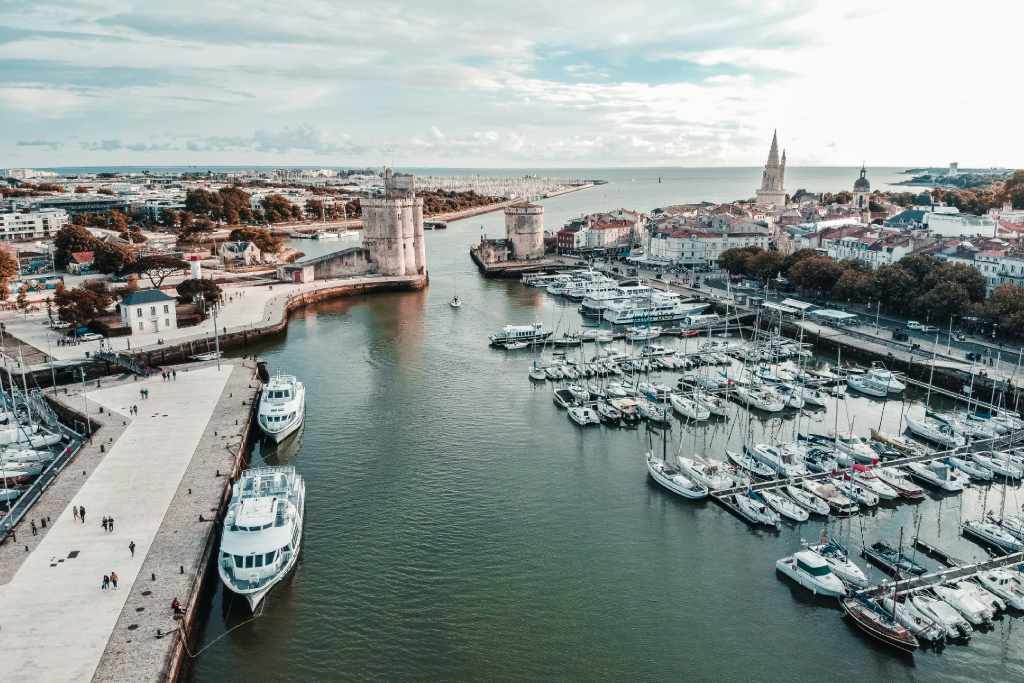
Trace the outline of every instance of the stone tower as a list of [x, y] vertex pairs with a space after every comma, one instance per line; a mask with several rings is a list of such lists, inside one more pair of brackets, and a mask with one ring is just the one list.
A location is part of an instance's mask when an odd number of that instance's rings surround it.
[[773, 206], [781, 208], [786, 205], [786, 192], [784, 186], [786, 154], [783, 150], [780, 161], [776, 130], [773, 136], [767, 161], [763, 171], [761, 185], [756, 194], [756, 204], [763, 206]]
[[423, 216], [423, 199], [416, 197], [414, 178], [411, 174], [395, 174], [389, 169], [384, 169], [384, 192], [382, 196], [361, 200], [364, 226], [363, 245], [370, 253], [370, 260], [376, 264], [376, 269], [381, 275], [394, 276], [413, 276], [426, 274], [426, 267]]
[[542, 258], [545, 252], [544, 243], [544, 233], [543, 206], [530, 203], [507, 206], [504, 212], [507, 238], [511, 246], [511, 260], [525, 260]]

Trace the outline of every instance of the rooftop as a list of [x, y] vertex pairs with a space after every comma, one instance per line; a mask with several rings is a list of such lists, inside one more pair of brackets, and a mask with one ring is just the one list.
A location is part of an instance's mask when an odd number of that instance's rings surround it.
[[130, 306], [135, 305], [162, 302], [176, 300], [176, 298], [165, 293], [162, 290], [149, 288], [135, 291], [127, 294], [122, 297], [122, 304]]

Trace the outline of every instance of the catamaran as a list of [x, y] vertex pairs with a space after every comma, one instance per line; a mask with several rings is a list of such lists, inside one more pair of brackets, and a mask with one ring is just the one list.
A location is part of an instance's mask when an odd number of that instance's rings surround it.
[[254, 611], [272, 588], [284, 578], [295, 565], [299, 554], [303, 527], [305, 492], [305, 482], [292, 466], [256, 468], [244, 471], [234, 486], [225, 521], [220, 546], [219, 574], [226, 587], [234, 593], [245, 596]]
[[304, 402], [305, 394], [304, 385], [292, 375], [277, 375], [270, 380], [264, 388], [259, 404], [257, 421], [262, 431], [276, 442], [280, 442], [300, 428], [304, 418]]

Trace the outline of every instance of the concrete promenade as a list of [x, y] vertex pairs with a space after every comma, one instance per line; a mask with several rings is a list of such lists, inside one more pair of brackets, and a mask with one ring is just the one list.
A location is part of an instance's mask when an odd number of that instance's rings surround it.
[[[121, 433], [109, 444], [115, 430], [100, 429], [94, 440], [107, 444], [104, 452], [77, 492], [52, 519], [47, 531], [26, 554], [20, 544], [3, 545], [5, 559], [21, 553], [23, 559], [6, 584], [0, 587], [0, 650], [5, 654], [5, 665], [0, 671], [0, 680], [84, 681], [93, 678], [112, 633], [136, 585], [160, 529], [191, 464], [231, 376], [235, 367], [225, 363], [218, 372], [216, 365], [178, 372], [177, 381], [163, 381], [159, 375], [144, 381], [127, 381], [91, 390], [85, 395], [90, 404], [104, 407], [102, 418], [120, 426]], [[113, 571], [119, 575], [119, 590], [101, 591], [101, 578]], [[84, 505], [87, 513], [84, 525], [73, 518], [72, 505]], [[104, 515], [115, 518], [114, 533], [106, 533], [99, 522]], [[189, 564], [190, 560], [163, 564], [161, 575], [167, 575], [172, 564]], [[73, 478], [81, 469], [72, 464], [65, 475]], [[149, 606], [153, 611], [167, 610], [170, 603]], [[142, 400], [138, 391], [148, 387], [151, 398]], [[25, 528], [18, 528], [19, 543], [27, 534]], [[129, 414], [132, 405], [138, 405], [138, 416]], [[128, 546], [133, 540], [136, 546], [133, 558]], [[145, 672], [138, 672], [130, 678], [145, 677]]]

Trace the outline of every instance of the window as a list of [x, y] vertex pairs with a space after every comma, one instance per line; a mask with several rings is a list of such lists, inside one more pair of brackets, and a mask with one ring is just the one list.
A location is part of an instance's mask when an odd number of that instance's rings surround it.
[[169, 327], [170, 326], [169, 319], [165, 319], [165, 327]]
[[242, 568], [243, 566], [243, 557], [238, 555], [234, 555], [234, 561], [236, 568]]
[[245, 568], [252, 568], [254, 559], [253, 556], [250, 555], [245, 557]]
[[169, 312], [169, 306], [170, 305], [166, 304], [163, 306], [163, 310], [164, 314], [168, 314]]
[[137, 317], [142, 317], [143, 313], [143, 309], [140, 307], [137, 308], [137, 314], [136, 312]]
[[156, 308], [155, 306], [151, 306], [150, 309], [150, 315], [152, 316], [156, 315]]
[[142, 331], [144, 330], [144, 323], [140, 321], [138, 324], [139, 330]]
[[254, 566], [258, 568], [258, 567], [262, 567], [263, 565], [264, 556], [262, 554], [260, 555], [255, 556], [254, 561]]
[[272, 551], [265, 554], [265, 565], [271, 565], [275, 558], [276, 551]]

